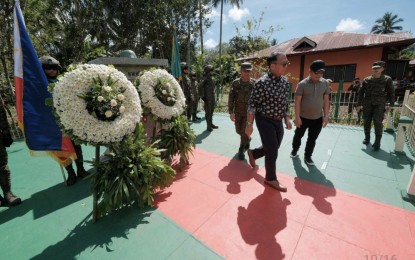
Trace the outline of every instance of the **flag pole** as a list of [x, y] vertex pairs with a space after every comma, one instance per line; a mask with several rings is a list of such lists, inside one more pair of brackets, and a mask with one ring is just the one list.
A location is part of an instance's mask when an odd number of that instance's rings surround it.
[[65, 185], [66, 183], [66, 179], [62, 165], [60, 165], [60, 167], [62, 174]]

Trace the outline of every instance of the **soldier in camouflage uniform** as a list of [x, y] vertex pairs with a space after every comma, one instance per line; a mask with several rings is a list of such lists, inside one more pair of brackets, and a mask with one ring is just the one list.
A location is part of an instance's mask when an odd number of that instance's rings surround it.
[[[76, 183], [78, 177], [82, 179], [88, 175], [87, 171], [84, 169], [83, 162], [83, 156], [82, 149], [80, 145], [76, 144], [72, 141], [77, 157], [75, 163], [77, 167], [77, 175], [75, 173], [73, 166], [71, 164], [65, 167], [68, 174], [68, 177], [66, 183], [67, 186], [70, 186]], [[62, 68], [58, 60], [52, 57], [48, 56], [43, 56], [39, 58], [43, 69], [49, 83], [50, 84], [58, 82], [59, 80], [57, 77], [59, 72]]]
[[238, 152], [238, 157], [240, 160], [244, 160], [244, 149], [248, 149], [249, 147], [250, 138], [245, 134], [245, 130], [247, 118], [248, 101], [250, 97], [255, 80], [250, 78], [252, 69], [252, 64], [247, 62], [241, 64], [241, 69], [240, 71], [241, 77], [233, 81], [230, 90], [228, 102], [228, 107], [231, 120], [235, 122], [236, 133], [240, 135], [240, 146]]
[[0, 185], [3, 192], [4, 198], [0, 195], [0, 206], [7, 205], [13, 206], [17, 205], [21, 203], [21, 199], [13, 194], [11, 191], [11, 181], [10, 170], [8, 166], [8, 155], [5, 147], [10, 147], [13, 141], [10, 131], [4, 104], [3, 100], [0, 96], [0, 141]]
[[221, 94], [220, 77], [220, 70], [221, 69], [218, 68], [214, 69], [214, 73], [215, 89], [215, 95], [216, 99], [215, 100], [215, 104], [218, 104], [220, 100]]
[[186, 115], [189, 121], [191, 120], [192, 112], [193, 108], [192, 107], [192, 93], [190, 87], [190, 80], [188, 76], [188, 67], [187, 63], [183, 62], [181, 63], [182, 77], [182, 78], [179, 83], [183, 91], [184, 95], [186, 99]]
[[190, 88], [192, 96], [192, 121], [195, 121], [201, 118], [197, 117], [197, 110], [199, 99], [199, 88], [198, 83], [196, 80], [196, 74], [195, 72], [191, 72], [190, 75]]
[[370, 143], [370, 134], [372, 119], [374, 124], [376, 139], [372, 146], [374, 150], [379, 150], [383, 131], [383, 123], [385, 108], [388, 113], [391, 109], [390, 106], [394, 104], [394, 92], [393, 83], [391, 77], [382, 74], [385, 63], [383, 61], [379, 61], [373, 63], [371, 76], [365, 78], [362, 83], [362, 86], [359, 91], [358, 104], [358, 112], [363, 104], [363, 110], [364, 128], [365, 138], [362, 143], [366, 145]]
[[207, 131], [213, 131], [213, 129], [217, 129], [218, 127], [219, 126], [214, 125], [212, 121], [215, 104], [215, 82], [212, 77], [212, 73], [213, 69], [212, 65], [207, 65], [204, 69], [205, 76], [203, 80], [200, 84], [202, 91], [203, 89], [202, 99], [204, 102], [205, 116], [207, 124]]

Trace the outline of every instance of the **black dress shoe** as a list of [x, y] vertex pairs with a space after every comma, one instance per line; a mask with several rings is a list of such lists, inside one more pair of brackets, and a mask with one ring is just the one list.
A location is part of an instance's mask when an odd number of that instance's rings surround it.
[[253, 169], [254, 168], [256, 167], [255, 159], [253, 155], [251, 150], [248, 150], [247, 153], [248, 153], [249, 163]]
[[212, 124], [212, 128], [214, 129], [218, 129], [218, 126]]
[[271, 181], [265, 180], [264, 183], [277, 190], [283, 192], [287, 192], [287, 188], [284, 185], [280, 184], [278, 180], [273, 180]]

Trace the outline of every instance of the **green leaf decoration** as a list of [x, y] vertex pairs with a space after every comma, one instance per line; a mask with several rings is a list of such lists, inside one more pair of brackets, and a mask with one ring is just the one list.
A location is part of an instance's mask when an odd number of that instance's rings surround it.
[[114, 210], [136, 203], [140, 207], [153, 204], [155, 191], [169, 186], [173, 182], [176, 172], [165, 162], [159, 156], [160, 152], [152, 145], [146, 147], [145, 140], [146, 138], [143, 126], [139, 123], [136, 129], [132, 134], [125, 137], [120, 143], [114, 144], [109, 147], [111, 151], [108, 161], [93, 164], [97, 167], [97, 171], [90, 176], [92, 184], [92, 191], [97, 194], [98, 204], [98, 215], [103, 216]]

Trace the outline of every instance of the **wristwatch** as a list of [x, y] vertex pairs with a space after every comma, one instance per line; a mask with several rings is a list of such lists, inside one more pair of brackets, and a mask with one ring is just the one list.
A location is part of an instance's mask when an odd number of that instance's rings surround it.
[[247, 125], [253, 125], [253, 122], [247, 121]]

